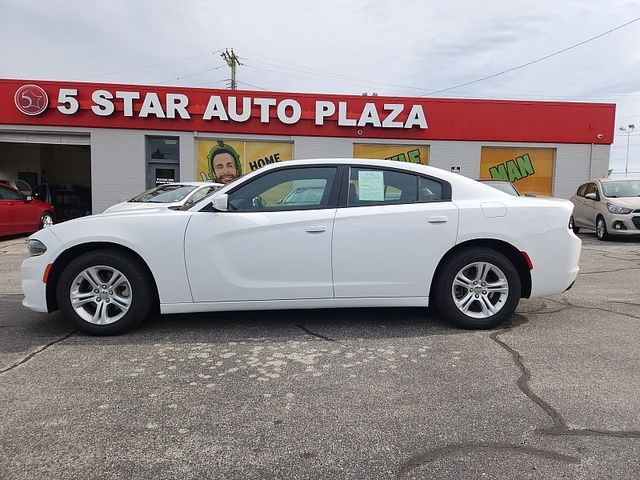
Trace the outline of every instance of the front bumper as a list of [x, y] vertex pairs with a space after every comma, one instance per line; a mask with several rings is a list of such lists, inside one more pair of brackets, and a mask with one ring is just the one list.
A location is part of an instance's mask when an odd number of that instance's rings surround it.
[[614, 235], [640, 235], [640, 214], [636, 213], [622, 215], [608, 214], [605, 218], [608, 233]]
[[24, 297], [22, 305], [31, 310], [38, 312], [49, 312], [46, 292], [47, 286], [44, 280], [44, 275], [48, 265], [54, 262], [62, 248], [62, 244], [52, 232], [48, 229], [44, 229], [29, 237], [38, 239], [47, 246], [47, 251], [43, 254], [38, 256], [28, 257], [23, 261], [21, 270], [22, 274], [22, 280], [21, 284]]

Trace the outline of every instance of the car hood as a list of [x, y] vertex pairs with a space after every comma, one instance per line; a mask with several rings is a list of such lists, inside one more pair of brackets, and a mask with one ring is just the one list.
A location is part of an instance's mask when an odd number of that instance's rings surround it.
[[134, 208], [110, 209], [106, 210], [100, 214], [94, 215], [94, 217], [99, 216], [119, 216], [134, 215], [132, 216], [141, 215], [164, 213], [169, 212], [174, 210], [167, 208], [170, 206], [175, 204], [157, 204], [152, 207], [148, 206], [144, 208]]
[[172, 206], [181, 205], [181, 202], [164, 203], [142, 202], [121, 202], [106, 209], [103, 213], [109, 213], [127, 211], [144, 210], [148, 210], [161, 208], [165, 208]]
[[608, 202], [614, 205], [619, 206], [635, 209], [640, 209], [640, 197], [631, 197], [611, 198], [607, 197]]

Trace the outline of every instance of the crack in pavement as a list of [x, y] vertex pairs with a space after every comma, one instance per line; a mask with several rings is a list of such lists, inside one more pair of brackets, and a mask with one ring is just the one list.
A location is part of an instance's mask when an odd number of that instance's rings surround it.
[[[555, 428], [566, 429], [566, 424], [560, 413], [544, 400], [533, 392], [529, 384], [531, 377], [531, 373], [524, 363], [521, 354], [505, 342], [499, 338], [499, 336], [512, 330], [515, 325], [509, 325], [489, 335], [491, 339], [510, 354], [515, 364], [521, 372], [521, 374], [517, 381], [517, 386], [526, 396], [543, 410], [551, 419]], [[521, 324], [525, 324], [529, 321], [525, 319]]]
[[537, 315], [552, 314], [562, 312], [564, 311], [573, 309], [575, 307], [567, 306], [565, 307], [554, 310], [541, 311], [523, 312], [519, 312], [519, 314], [524, 315]]
[[624, 271], [640, 270], [640, 266], [636, 267], [631, 267], [623, 268], [608, 270], [595, 271], [585, 272], [579, 272], [578, 275], [584, 275], [595, 274], [608, 273]]
[[424, 464], [432, 461], [440, 457], [462, 453], [472, 453], [476, 451], [514, 452], [534, 456], [548, 460], [554, 460], [574, 464], [581, 464], [580, 458], [574, 456], [566, 455], [547, 450], [522, 445], [502, 443], [460, 443], [458, 444], [451, 444], [435, 448], [414, 456], [410, 458], [401, 465], [397, 477], [400, 478], [410, 471]]
[[[592, 310], [595, 310], [627, 317], [635, 319], [640, 320], [640, 316], [630, 314], [595, 306], [587, 306], [577, 305], [569, 301], [559, 301], [548, 299], [555, 302], [572, 308]], [[624, 304], [627, 302], [613, 301], [610, 303], [619, 303]], [[632, 303], [628, 305], [634, 306], [638, 306]]]
[[331, 342], [336, 342], [336, 340], [318, 333], [312, 331], [303, 325], [301, 324], [295, 324], [294, 326], [315, 337], [318, 338]]
[[630, 306], [640, 307], [640, 304], [631, 302], [621, 301], [610, 300], [607, 302], [612, 303], [622, 304]]
[[[589, 436], [597, 436], [621, 438], [636, 438], [640, 439], [640, 431], [622, 430], [578, 429], [569, 427], [560, 413], [547, 402], [535, 393], [530, 386], [531, 374], [529, 370], [524, 363], [522, 355], [516, 350], [498, 337], [510, 331], [516, 326], [522, 325], [528, 323], [527, 319], [517, 324], [510, 324], [491, 334], [490, 338], [510, 354], [515, 364], [519, 369], [521, 374], [517, 382], [518, 387], [522, 392], [526, 396], [543, 410], [553, 422], [553, 427], [549, 429], [537, 429], [536, 431], [544, 434], [558, 436], [562, 435]], [[581, 308], [601, 310], [607, 311], [614, 314], [618, 314], [640, 319], [640, 317], [637, 317], [595, 307], [583, 307], [571, 304], [571, 301], [564, 304], [574, 308]], [[556, 303], [565, 303], [556, 301]]]
[[77, 330], [72, 330], [71, 332], [39, 348], [32, 352], [22, 359], [8, 367], [4, 369], [0, 370], [0, 375], [8, 372], [27, 362], [36, 356], [54, 345], [63, 341], [71, 337]]

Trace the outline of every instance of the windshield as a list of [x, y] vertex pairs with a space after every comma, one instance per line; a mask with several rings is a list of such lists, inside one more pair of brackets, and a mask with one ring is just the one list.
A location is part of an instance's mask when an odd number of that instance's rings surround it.
[[520, 196], [520, 195], [516, 188], [509, 182], [482, 182], [503, 192], [515, 196]]
[[197, 188], [196, 186], [184, 185], [162, 185], [147, 191], [131, 199], [130, 202], [159, 203], [172, 203], [181, 201], [190, 193]]
[[611, 198], [626, 197], [636, 197], [640, 196], [640, 180], [623, 180], [619, 181], [614, 181], [602, 182], [602, 188], [604, 196]]

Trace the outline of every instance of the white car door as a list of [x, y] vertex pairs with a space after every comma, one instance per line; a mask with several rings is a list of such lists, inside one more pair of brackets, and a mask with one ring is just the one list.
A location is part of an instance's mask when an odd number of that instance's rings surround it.
[[[217, 302], [331, 298], [333, 294], [331, 263], [331, 242], [337, 199], [337, 166], [311, 166], [280, 169], [257, 176], [229, 191], [229, 212], [203, 211], [193, 214], [187, 228], [185, 239], [185, 258], [194, 302]], [[300, 189], [301, 185], [314, 185], [317, 196], [299, 196], [291, 193]]]
[[333, 259], [335, 297], [376, 297], [380, 298], [401, 297], [428, 297], [431, 280], [438, 263], [444, 254], [455, 245], [457, 235], [458, 213], [457, 207], [450, 200], [451, 190], [449, 184], [437, 180], [394, 170], [365, 167], [351, 167], [346, 207], [338, 209], [334, 226]]

